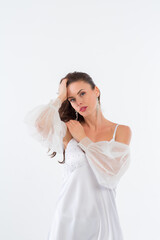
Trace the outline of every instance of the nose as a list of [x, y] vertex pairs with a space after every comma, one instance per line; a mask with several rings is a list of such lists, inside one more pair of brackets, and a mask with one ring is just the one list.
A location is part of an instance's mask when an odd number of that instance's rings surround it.
[[77, 100], [77, 108], [81, 109], [80, 108], [84, 105], [83, 104], [81, 100]]

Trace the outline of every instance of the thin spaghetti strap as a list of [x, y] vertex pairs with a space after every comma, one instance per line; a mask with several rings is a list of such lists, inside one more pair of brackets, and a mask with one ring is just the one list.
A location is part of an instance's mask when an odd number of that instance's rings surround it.
[[115, 128], [113, 136], [113, 140], [115, 140], [115, 136], [117, 128], [119, 124], [117, 124]]

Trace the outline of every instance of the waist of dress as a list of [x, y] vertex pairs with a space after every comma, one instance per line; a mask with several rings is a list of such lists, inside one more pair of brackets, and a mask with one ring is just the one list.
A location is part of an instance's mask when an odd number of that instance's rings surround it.
[[87, 159], [82, 159], [84, 160], [78, 160], [80, 161], [74, 160], [76, 161], [72, 160], [72, 161], [67, 160], [64, 165], [64, 170], [68, 170], [72, 171], [83, 166], [88, 164], [88, 163]]
[[65, 178], [75, 170], [87, 165], [88, 165], [88, 162], [85, 158], [84, 160], [76, 161], [68, 161], [64, 163], [63, 168], [64, 166], [63, 171], [63, 178]]

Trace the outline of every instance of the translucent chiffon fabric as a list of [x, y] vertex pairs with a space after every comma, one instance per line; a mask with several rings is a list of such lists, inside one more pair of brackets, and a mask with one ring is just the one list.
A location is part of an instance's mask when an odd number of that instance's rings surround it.
[[35, 139], [42, 144], [42, 146], [49, 148], [51, 152], [55, 151], [58, 153], [63, 153], [63, 139], [66, 133], [67, 129], [66, 125], [60, 118], [59, 113], [58, 111], [62, 103], [61, 99], [59, 97], [52, 99], [46, 104], [42, 104], [35, 107], [26, 114], [24, 118], [24, 121], [27, 125], [29, 135], [33, 137]]
[[91, 141], [91, 139], [87, 137], [85, 137], [77, 144], [85, 151], [87, 159], [100, 185], [104, 186], [111, 189], [116, 188], [117, 185], [120, 179], [129, 167], [131, 158], [130, 155], [130, 149], [129, 145], [119, 142], [118, 142], [113, 139], [110, 141], [103, 141], [95, 142]]
[[[84, 137], [78, 144], [85, 153], [90, 166], [94, 173], [98, 181], [101, 185], [112, 189], [116, 187], [120, 179], [125, 172], [128, 168], [130, 164], [130, 149], [129, 145], [116, 141], [106, 141], [93, 142], [89, 137]], [[59, 153], [63, 153], [64, 147], [63, 143], [63, 139], [66, 133], [67, 128], [65, 123], [61, 120], [58, 111], [62, 103], [60, 98], [59, 97], [51, 99], [49, 103], [37, 106], [27, 113], [23, 121], [28, 125], [29, 134], [37, 140], [44, 146], [51, 149], [52, 152], [55, 151]]]

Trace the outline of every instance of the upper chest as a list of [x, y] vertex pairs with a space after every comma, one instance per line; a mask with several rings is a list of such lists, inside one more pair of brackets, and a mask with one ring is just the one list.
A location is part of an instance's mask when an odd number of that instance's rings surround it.
[[87, 128], [88, 127], [84, 127], [85, 134], [94, 142], [103, 141], [110, 141], [113, 137], [114, 132], [116, 124], [113, 124], [109, 126], [105, 126], [105, 125], [100, 129], [97, 131], [92, 130]]
[[[82, 124], [84, 130], [87, 137], [89, 137], [93, 142], [104, 141], [110, 141], [113, 137], [114, 132], [116, 124], [117, 123], [114, 123], [109, 125], [104, 125], [102, 128], [95, 132], [95, 131], [90, 129]], [[66, 135], [63, 139], [63, 144], [65, 149], [66, 148], [68, 143], [72, 138], [72, 136], [68, 129], [67, 127], [67, 130]]]

